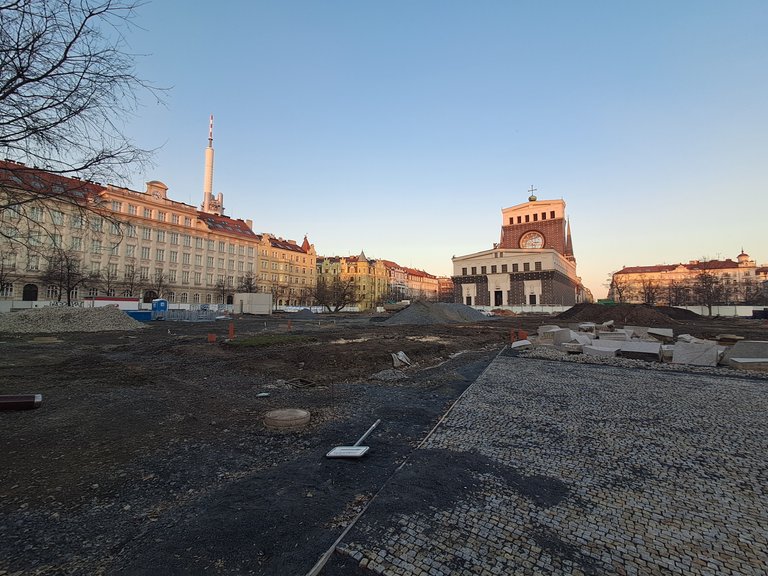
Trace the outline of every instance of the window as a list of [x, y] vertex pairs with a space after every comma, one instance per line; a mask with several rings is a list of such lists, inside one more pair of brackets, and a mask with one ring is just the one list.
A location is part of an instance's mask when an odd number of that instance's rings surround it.
[[180, 223], [180, 219], [179, 215], [175, 214], [172, 214], [171, 219], [172, 224], [178, 225]]
[[137, 208], [135, 205], [129, 204], [128, 205], [128, 214], [131, 215], [137, 215]]
[[91, 252], [95, 254], [99, 254], [101, 252], [102, 248], [102, 244], [100, 240], [93, 240], [92, 243]]
[[178, 262], [178, 252], [176, 251], [170, 251], [169, 254], [169, 262], [174, 263]]
[[156, 252], [156, 261], [164, 261], [165, 254], [165, 250], [161, 249], [157, 249]]
[[527, 263], [523, 263], [523, 271], [525, 272], [530, 271], [530, 263], [526, 262]]
[[519, 225], [522, 221], [522, 217], [521, 216], [517, 216], [517, 222]]
[[210, 293], [206, 295], [206, 303], [210, 304], [211, 302], [212, 304], [212, 296]]
[[110, 255], [114, 256], [118, 256], [119, 254], [119, 248], [120, 244], [119, 242], [115, 242], [110, 244]]
[[91, 274], [95, 276], [99, 274], [100, 270], [100, 263], [97, 261], [92, 261], [91, 264], [91, 268], [90, 270]]
[[92, 231], [97, 232], [102, 232], [103, 228], [103, 221], [101, 217], [94, 217], [91, 221], [91, 227]]
[[71, 242], [71, 249], [75, 251], [81, 251], [82, 249], [82, 238], [78, 237], [72, 237]]
[[0, 296], [8, 298], [13, 297], [13, 283], [9, 282], [9, 283], [4, 284], [0, 290]]
[[185, 217], [184, 220], [184, 225], [188, 227], [189, 227], [192, 225], [192, 221], [190, 217]]
[[195, 272], [194, 275], [194, 281], [195, 285], [200, 285], [202, 282], [202, 274], [199, 272]]
[[228, 260], [228, 269], [230, 270], [234, 270], [235, 268], [235, 261], [233, 260]]
[[127, 245], [126, 248], [126, 257], [132, 258], [135, 257], [135, 250], [136, 246], [134, 245]]
[[539, 262], [534, 262], [534, 269], [537, 271], [541, 271], [542, 269], [542, 262], [538, 261]]
[[530, 220], [530, 219], [529, 215], [525, 215], [525, 221], [527, 224]]
[[196, 254], [195, 257], [195, 265], [198, 266], [202, 266], [202, 255], [198, 254]]
[[508, 271], [508, 266], [506, 264], [502, 264], [501, 267], [501, 272], [503, 273], [507, 273]]
[[128, 224], [127, 227], [126, 232], [128, 237], [134, 237], [134, 238], [138, 236], [136, 226], [132, 224]]
[[473, 266], [472, 268], [471, 266], [471, 272], [473, 275], [477, 274], [477, 268]]
[[267, 269], [268, 267], [268, 262], [262, 260], [262, 269]]
[[550, 219], [554, 219], [555, 217], [555, 211], [550, 211]]
[[157, 213], [157, 220], [163, 222], [165, 222], [167, 213], [159, 210]]
[[122, 203], [118, 201], [113, 200], [111, 204], [112, 206], [112, 211], [115, 212], [122, 212]]
[[231, 254], [235, 254], [236, 248], [236, 246], [235, 245], [230, 243], [228, 246], [228, 253]]
[[117, 278], [118, 272], [118, 264], [116, 263], [110, 263], [108, 266], [108, 273], [110, 278]]
[[211, 251], [215, 250], [215, 241], [213, 240], [208, 240], [207, 243], [207, 249]]
[[188, 293], [184, 292], [183, 291], [180, 295], [179, 299], [181, 303], [187, 303], [188, 301]]
[[121, 224], [118, 222], [112, 222], [110, 228], [110, 233], [114, 235], [120, 235], [121, 233]]
[[[199, 238], [195, 238], [195, 247], [198, 249], [202, 249], [203, 247], [203, 239], [198, 237]], [[189, 237], [190, 236], [186, 236], [185, 239], [188, 239]], [[187, 246], [190, 244], [184, 244]]]
[[243, 270], [244, 272], [244, 262], [240, 261], [238, 261], [237, 266], [238, 271], [242, 272]]
[[247, 256], [249, 257], [253, 257], [254, 255], [254, 248], [249, 246], [248, 248], [247, 246]]
[[52, 221], [55, 225], [63, 225], [64, 221], [64, 213], [59, 211], [51, 211], [51, 215]]
[[188, 284], [189, 282], [189, 278], [190, 274], [189, 271], [182, 271], [182, 277], [181, 275], [182, 280], [182, 284]]
[[175, 302], [175, 298], [176, 298], [175, 292], [169, 292], [167, 298], [169, 302]]
[[239, 246], [238, 247], [238, 255], [243, 256], [245, 253], [245, 246], [241, 245]]
[[75, 214], [71, 216], [71, 224], [72, 228], [79, 229], [83, 227], [83, 219], [82, 215], [76, 214]]
[[493, 274], [497, 273], [497, 267], [496, 265], [492, 265], [491, 268], [491, 273]]
[[185, 265], [189, 265], [190, 263], [190, 254], [188, 253], [183, 253], [182, 256], [182, 263]]
[[535, 213], [533, 215], [533, 220], [534, 222], [538, 221], [538, 215], [539, 214]]
[[464, 267], [462, 269], [462, 275], [467, 275], [467, 269], [468, 268]]
[[135, 269], [133, 265], [129, 264], [128, 263], [125, 267], [125, 274], [124, 272], [125, 279], [129, 280], [132, 279], [135, 273]]
[[141, 258], [146, 260], [150, 258], [150, 247], [144, 246], [145, 247], [141, 247]]
[[176, 281], [176, 270], [169, 270], [168, 275], [168, 281], [171, 283], [175, 283]]
[[193, 303], [197, 303], [196, 304], [200, 303], [200, 295], [197, 293], [196, 292], [193, 296]]
[[148, 208], [144, 208], [143, 212], [144, 218], [148, 218], [148, 219], [152, 217], [152, 210]]
[[52, 285], [47, 287], [47, 293], [46, 291], [47, 298], [53, 300], [58, 298], [58, 292], [59, 294], [58, 287], [56, 286], [52, 286]]
[[214, 283], [213, 277], [214, 279], [214, 277], [212, 273], [208, 273], [206, 276], [206, 281], [207, 285], [212, 286]]
[[226, 244], [225, 242], [221, 241], [219, 241], [218, 246], [218, 250], [220, 253], [224, 253], [225, 252]]
[[512, 269], [513, 273], [515, 273], [519, 271], [519, 266], [517, 263], [513, 263], [512, 265]]
[[169, 235], [169, 240], [172, 245], [178, 245], [179, 243], [179, 234], [175, 232], [171, 232]]
[[27, 270], [32, 271], [39, 271], [39, 256], [35, 255], [29, 255], [27, 261]]
[[214, 262], [214, 258], [211, 256], [207, 256], [206, 259], [206, 266], [209, 267], [213, 267]]
[[161, 230], [157, 230], [156, 233], [156, 240], [159, 242], [165, 242], [165, 231]]
[[149, 228], [143, 227], [142, 230], [142, 239], [147, 240], [151, 240], [151, 234], [152, 230]]
[[145, 266], [141, 266], [143, 267], [140, 267], [140, 279], [143, 280], [148, 280], [149, 278], [149, 268]]
[[481, 266], [481, 274], [486, 274], [487, 272], [487, 267], [485, 266]]
[[217, 261], [217, 266], [219, 269], [223, 269], [224, 267], [224, 259], [222, 258], [218, 258]]
[[39, 223], [44, 223], [44, 214], [42, 208], [36, 206], [32, 206], [29, 210], [29, 219], [34, 222]]
[[98, 296], [98, 289], [93, 287], [92, 287], [88, 289], [88, 296], [90, 297], [94, 297]]

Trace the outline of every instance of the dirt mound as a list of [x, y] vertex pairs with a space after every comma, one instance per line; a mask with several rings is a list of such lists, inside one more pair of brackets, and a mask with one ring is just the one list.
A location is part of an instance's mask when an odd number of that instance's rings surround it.
[[463, 304], [447, 303], [434, 303], [417, 301], [382, 323], [386, 325], [419, 325], [442, 324], [475, 322], [493, 319], [481, 312]]
[[317, 315], [308, 308], [304, 308], [294, 313], [293, 317], [297, 319], [314, 319]]
[[107, 306], [95, 308], [53, 307], [36, 308], [15, 312], [0, 314], [0, 333], [13, 334], [17, 333], [40, 334], [51, 334], [67, 332], [92, 332], [133, 330], [144, 327], [142, 323], [133, 319], [116, 307]]
[[661, 326], [668, 326], [680, 322], [664, 312], [665, 309], [645, 305], [629, 304], [619, 304], [614, 306], [586, 303], [576, 305], [555, 317], [569, 322], [590, 322], [601, 323], [612, 320], [618, 325]]

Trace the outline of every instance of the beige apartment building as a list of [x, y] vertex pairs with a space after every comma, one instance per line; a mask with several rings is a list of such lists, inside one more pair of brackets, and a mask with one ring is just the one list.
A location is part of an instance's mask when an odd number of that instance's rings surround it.
[[612, 276], [608, 297], [618, 302], [643, 303], [679, 306], [693, 305], [698, 303], [697, 290], [697, 281], [702, 273], [714, 277], [718, 284], [712, 297], [722, 304], [744, 303], [749, 304], [762, 304], [768, 302], [768, 266], [760, 266], [743, 251], [737, 256], [735, 261], [729, 258], [724, 260], [693, 260], [687, 263], [625, 267], [616, 272]]
[[0, 202], [14, 196], [11, 207], [0, 212], [0, 299], [26, 301], [67, 299], [60, 293], [62, 282], [51, 282], [50, 263], [63, 257], [77, 267], [77, 273], [86, 278], [72, 289], [70, 296], [75, 301], [94, 296], [135, 297], [147, 302], [160, 297], [179, 304], [230, 304], [236, 290], [271, 292], [276, 305], [308, 305], [316, 282], [316, 252], [305, 236], [302, 245], [267, 233], [255, 234], [251, 221], [224, 216], [223, 195], [213, 196], [211, 191], [213, 162], [212, 131], [207, 151], [203, 202], [200, 209], [168, 198], [168, 187], [159, 181], [150, 181], [143, 192], [60, 176], [10, 161], [0, 162]]

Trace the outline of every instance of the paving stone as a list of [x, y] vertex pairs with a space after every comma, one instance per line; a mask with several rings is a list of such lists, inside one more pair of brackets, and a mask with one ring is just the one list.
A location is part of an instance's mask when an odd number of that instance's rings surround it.
[[717, 345], [713, 342], [696, 341], [696, 340], [688, 342], [682, 341], [678, 337], [678, 342], [675, 344], [672, 361], [674, 363], [707, 366], [716, 366], [718, 362], [719, 357]]

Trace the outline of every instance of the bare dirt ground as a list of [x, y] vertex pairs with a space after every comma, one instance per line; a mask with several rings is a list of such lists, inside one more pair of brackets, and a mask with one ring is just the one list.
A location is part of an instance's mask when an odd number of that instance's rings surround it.
[[[45, 399], [38, 410], [0, 413], [0, 574], [305, 574], [357, 513], [509, 340], [511, 328], [533, 331], [541, 324], [567, 324], [573, 321], [545, 316], [509, 317], [471, 324], [387, 326], [374, 317], [334, 315], [301, 321], [278, 315], [268, 318], [234, 319], [235, 340], [225, 343], [230, 322], [204, 323], [155, 322], [138, 331], [61, 334], [59, 343], [36, 343], [33, 335], [0, 335], [0, 394], [41, 393]], [[668, 325], [676, 332], [708, 337], [727, 332], [753, 339], [768, 339], [766, 320], [670, 318]], [[264, 427], [263, 415], [278, 408], [301, 408], [311, 412], [311, 422], [300, 431], [278, 432]], [[360, 460], [329, 460], [324, 455], [335, 446], [352, 444], [377, 418], [383, 421], [366, 442], [371, 451]], [[404, 351], [415, 365], [404, 370], [407, 380], [371, 380], [370, 376], [393, 367], [390, 353]], [[209, 333], [217, 334], [216, 343], [208, 343]]]

